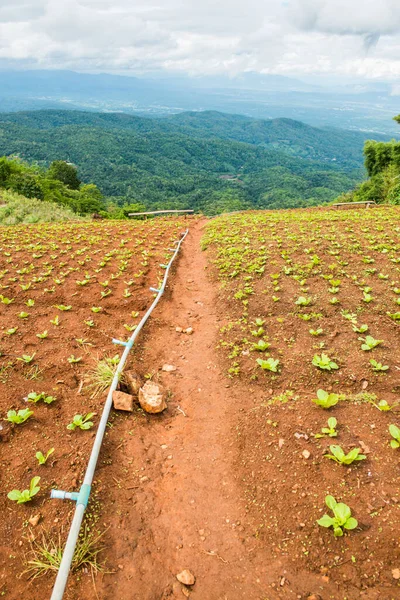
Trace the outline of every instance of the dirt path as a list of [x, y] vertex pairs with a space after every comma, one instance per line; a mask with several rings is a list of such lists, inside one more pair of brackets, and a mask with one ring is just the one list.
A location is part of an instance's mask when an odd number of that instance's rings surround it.
[[[236, 450], [234, 426], [239, 411], [249, 400], [239, 386], [232, 386], [217, 364], [218, 321], [216, 299], [217, 287], [208, 279], [206, 257], [199, 247], [202, 230], [202, 222], [192, 224], [190, 233], [182, 248], [179, 264], [168, 292], [160, 304], [147, 331], [140, 358], [140, 369], [144, 372], [155, 371], [171, 393], [168, 410], [161, 416], [139, 417], [135, 427], [131, 418], [120, 417], [117, 436], [107, 449], [114, 461], [112, 467], [100, 467], [98, 481], [105, 483], [105, 471], [111, 468], [115, 485], [110, 492], [109, 546], [112, 550], [108, 561], [118, 571], [116, 575], [104, 576], [102, 584], [98, 580], [97, 593], [103, 600], [159, 600], [185, 597], [175, 575], [187, 567], [196, 577], [196, 583], [190, 592], [190, 598], [205, 600], [263, 600], [281, 597], [271, 590], [271, 582], [279, 582], [286, 572], [281, 561], [271, 561], [269, 552], [257, 540], [245, 509], [239, 475], [232, 466]], [[176, 332], [176, 326], [193, 327], [194, 334], [188, 335]], [[164, 373], [159, 370], [166, 363], [176, 366], [176, 372]], [[288, 591], [284, 598], [301, 597]]]

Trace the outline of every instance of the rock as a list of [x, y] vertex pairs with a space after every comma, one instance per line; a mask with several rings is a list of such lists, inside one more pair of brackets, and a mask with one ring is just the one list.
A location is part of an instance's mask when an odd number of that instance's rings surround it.
[[307, 595], [307, 600], [322, 600], [322, 597], [318, 594], [312, 594], [308, 596]]
[[284, 443], [284, 439], [282, 438], [280, 438], [278, 443], [278, 447], [281, 449], [283, 447]]
[[302, 456], [306, 459], [310, 458], [311, 454], [307, 449], [303, 450], [302, 455]]
[[149, 413], [159, 413], [166, 409], [167, 405], [165, 399], [166, 394], [164, 389], [162, 386], [151, 381], [147, 381], [143, 387], [139, 391], [139, 402], [143, 410]]
[[181, 590], [184, 596], [188, 598], [190, 597], [190, 590], [188, 588], [184, 587], [182, 588], [181, 589]]
[[113, 401], [114, 409], [124, 411], [133, 412], [133, 408], [134, 398], [132, 395], [119, 391], [114, 391], [112, 397]]
[[181, 333], [183, 332], [183, 328], [178, 326], [178, 327], [175, 328], [176, 332]]
[[367, 380], [362, 380], [361, 386], [362, 390], [364, 390], [368, 387], [369, 383]]
[[162, 371], [169, 372], [173, 372], [177, 370], [177, 367], [168, 364], [164, 364], [162, 367]]
[[181, 583], [188, 586], [194, 585], [195, 581], [195, 577], [194, 576], [189, 570], [186, 569], [176, 575], [176, 577], [180, 583]]
[[124, 374], [124, 381], [129, 393], [136, 397], [138, 396], [139, 390], [142, 385], [143, 385], [143, 381], [140, 375], [139, 375], [134, 371], [126, 371]]
[[400, 569], [398, 568], [396, 568], [392, 570], [392, 576], [395, 580], [399, 580], [400, 578]]
[[194, 331], [192, 327], [188, 327], [190, 328], [186, 328], [184, 331], [184, 333], [185, 333], [189, 335], [193, 334], [193, 330]]
[[41, 516], [40, 514], [36, 514], [38, 515], [33, 515], [33, 516], [29, 518], [28, 522], [34, 527], [39, 523]]

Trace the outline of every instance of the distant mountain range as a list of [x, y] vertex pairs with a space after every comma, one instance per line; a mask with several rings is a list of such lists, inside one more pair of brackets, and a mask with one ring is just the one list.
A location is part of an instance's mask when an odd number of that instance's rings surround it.
[[196, 78], [159, 75], [152, 78], [143, 78], [104, 74], [85, 74], [66, 71], [0, 71], [0, 111], [37, 110], [46, 108], [92, 110], [108, 112], [113, 111], [142, 115], [164, 116], [189, 111], [213, 110], [263, 119], [287, 117], [320, 127], [337, 127], [368, 132], [372, 135], [378, 134], [397, 135], [396, 125], [392, 121], [392, 117], [398, 113], [398, 100], [389, 85], [381, 83], [320, 86], [290, 78], [274, 75], [261, 75], [257, 73], [245, 73], [234, 78], [222, 77], [202, 77]]
[[367, 134], [332, 129], [323, 130], [289, 119], [260, 120], [212, 111], [183, 113], [162, 118], [146, 118], [124, 114], [75, 111], [43, 110], [0, 114], [0, 156], [17, 154], [23, 159], [45, 166], [54, 160], [66, 160], [76, 164], [83, 181], [96, 183], [107, 198], [118, 204], [139, 202], [149, 208], [196, 208], [211, 214], [242, 208], [280, 208], [313, 205], [326, 202], [351, 189], [364, 177], [362, 148]]

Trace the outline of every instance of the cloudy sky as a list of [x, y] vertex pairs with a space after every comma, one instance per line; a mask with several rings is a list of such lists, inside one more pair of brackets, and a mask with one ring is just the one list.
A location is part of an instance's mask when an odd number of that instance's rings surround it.
[[246, 70], [286, 75], [328, 75], [396, 81], [400, 76], [400, 0], [0, 0], [0, 67], [29, 68], [66, 68], [80, 71], [142, 74], [163, 71], [195, 75], [224, 73], [233, 76]]

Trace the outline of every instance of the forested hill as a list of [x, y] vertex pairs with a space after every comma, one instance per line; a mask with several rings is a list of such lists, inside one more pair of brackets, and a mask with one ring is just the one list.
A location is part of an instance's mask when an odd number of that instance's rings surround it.
[[115, 113], [99, 113], [47, 110], [5, 114], [0, 114], [0, 155], [18, 154], [24, 160], [35, 161], [44, 166], [57, 159], [67, 160], [77, 165], [82, 180], [96, 183], [107, 197], [118, 204], [139, 202], [148, 208], [175, 207], [192, 207], [210, 213], [249, 207], [280, 208], [323, 203], [352, 188], [362, 178], [363, 144], [367, 136], [361, 133], [336, 130], [321, 130], [289, 119], [259, 120], [213, 112], [185, 113], [166, 118], [150, 119]]

